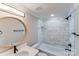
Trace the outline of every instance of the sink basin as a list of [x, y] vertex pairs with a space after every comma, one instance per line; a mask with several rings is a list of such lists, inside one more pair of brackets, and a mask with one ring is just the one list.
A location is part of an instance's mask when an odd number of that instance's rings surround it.
[[17, 47], [18, 51], [14, 54], [13, 50], [14, 52], [14, 49], [9, 49], [11, 50], [5, 51], [5, 52], [0, 54], [1, 57], [1, 55], [8, 56], [35, 56], [39, 51], [39, 50], [32, 47], [30, 47], [25, 44], [22, 45]]
[[22, 51], [18, 53], [14, 56], [29, 56], [29, 52], [27, 51]]

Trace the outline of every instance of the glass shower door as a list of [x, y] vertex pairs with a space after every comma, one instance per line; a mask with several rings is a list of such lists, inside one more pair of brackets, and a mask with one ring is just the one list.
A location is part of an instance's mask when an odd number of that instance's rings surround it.
[[68, 44], [70, 43], [70, 37], [71, 35], [69, 25], [69, 21], [65, 19], [61, 18], [52, 18], [52, 19], [45, 21], [44, 20], [44, 24], [42, 28], [43, 36], [43, 42], [51, 46], [52, 47], [48, 49], [53, 51], [51, 51], [52, 53], [55, 52], [54, 54], [67, 55], [69, 54], [67, 53], [66, 53], [65, 49], [68, 48]]

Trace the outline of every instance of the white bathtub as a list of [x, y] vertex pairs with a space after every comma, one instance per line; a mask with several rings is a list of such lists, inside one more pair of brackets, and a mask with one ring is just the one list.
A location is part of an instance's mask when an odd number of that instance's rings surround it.
[[41, 45], [37, 44], [40, 45], [35, 47], [42, 51], [46, 52], [53, 55], [60, 56], [64, 56], [73, 55], [73, 54], [72, 50], [71, 52], [65, 51], [65, 47], [52, 45], [44, 43], [39, 44]]

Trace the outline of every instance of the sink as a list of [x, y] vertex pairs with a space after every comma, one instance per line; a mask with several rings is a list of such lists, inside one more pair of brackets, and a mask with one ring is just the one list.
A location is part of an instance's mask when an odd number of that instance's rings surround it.
[[29, 52], [27, 51], [22, 51], [16, 54], [14, 55], [17, 56], [29, 56]]
[[12, 52], [15, 50], [13, 49], [9, 49], [11, 50], [5, 51], [5, 52], [0, 54], [1, 57], [1, 55], [4, 56], [2, 55], [7, 56], [35, 56], [39, 51], [39, 50], [32, 47], [27, 46], [26, 44], [22, 44], [22, 45], [17, 47], [18, 51], [16, 53]]

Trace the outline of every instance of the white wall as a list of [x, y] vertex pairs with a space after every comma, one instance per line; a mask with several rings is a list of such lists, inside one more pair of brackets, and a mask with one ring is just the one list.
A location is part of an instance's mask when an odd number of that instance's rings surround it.
[[36, 43], [37, 43], [38, 37], [38, 29], [37, 31], [38, 27], [38, 18], [35, 17], [28, 13], [25, 13], [25, 18], [28, 28], [26, 39], [27, 45], [31, 45], [30, 46]]

